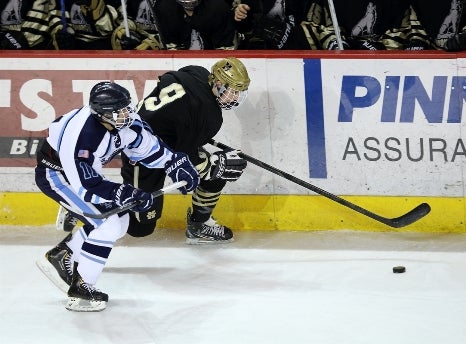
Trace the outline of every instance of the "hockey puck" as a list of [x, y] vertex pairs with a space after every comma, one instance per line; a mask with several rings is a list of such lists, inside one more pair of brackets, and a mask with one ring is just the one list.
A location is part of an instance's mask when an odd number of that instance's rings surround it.
[[393, 268], [393, 273], [404, 273], [406, 270], [407, 269], [403, 266], [396, 266], [394, 267]]

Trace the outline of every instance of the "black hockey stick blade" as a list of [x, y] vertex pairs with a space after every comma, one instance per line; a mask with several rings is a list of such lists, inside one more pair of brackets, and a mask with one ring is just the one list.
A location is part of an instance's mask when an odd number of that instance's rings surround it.
[[[381, 216], [370, 211], [316, 186], [298, 178], [290, 174], [263, 162], [244, 153], [240, 152], [239, 156], [247, 161], [295, 183], [327, 198], [351, 209], [388, 226], [395, 228], [400, 228], [411, 224], [419, 220], [428, 214], [432, 208], [426, 203], [422, 203], [407, 213], [395, 218], [389, 218]], [[223, 150], [233, 150], [233, 148], [212, 139], [209, 143]]]
[[380, 221], [394, 228], [399, 228], [407, 226], [419, 220], [425, 216], [431, 211], [431, 206], [427, 203], [422, 203], [417, 206], [407, 213], [396, 218], [388, 219], [384, 219], [387, 221]]
[[[103, 213], [92, 213], [84, 212], [79, 209], [72, 208], [67, 203], [60, 202], [61, 205], [70, 211], [76, 214], [86, 217], [96, 219], [105, 219], [111, 216], [128, 210], [132, 208], [136, 205], [136, 201], [113, 209]], [[151, 194], [155, 198], [160, 196], [166, 193], [166, 192], [174, 190], [184, 186], [187, 184], [186, 181], [180, 181], [166, 186], [163, 188], [155, 191]]]

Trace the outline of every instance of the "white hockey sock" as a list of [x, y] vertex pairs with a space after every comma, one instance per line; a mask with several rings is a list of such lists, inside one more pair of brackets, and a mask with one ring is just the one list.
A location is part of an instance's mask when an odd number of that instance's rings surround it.
[[128, 226], [129, 218], [128, 214], [127, 214], [121, 218], [117, 215], [111, 216], [98, 227], [91, 231], [89, 235], [82, 244], [82, 248], [80, 252], [78, 271], [81, 276], [86, 283], [94, 285], [101, 273], [107, 261], [115, 242], [125, 234]]
[[107, 259], [90, 255], [86, 252], [82, 252], [79, 263], [78, 267], [78, 271], [80, 275], [87, 284], [95, 285], [107, 261]]
[[85, 232], [81, 226], [72, 236], [72, 239], [68, 242], [66, 243], [69, 248], [73, 251], [72, 260], [72, 262], [79, 262], [79, 258], [81, 251], [82, 245], [87, 238], [87, 236]]

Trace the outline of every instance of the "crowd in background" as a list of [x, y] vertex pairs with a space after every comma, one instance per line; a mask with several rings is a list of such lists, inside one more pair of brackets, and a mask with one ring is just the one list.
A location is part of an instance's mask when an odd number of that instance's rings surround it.
[[328, 50], [344, 49], [361, 50], [435, 50], [458, 51], [466, 50], [465, 0], [253, 0], [27, 0], [4, 0], [0, 5], [0, 49], [98, 50], [207, 50], [211, 49]]

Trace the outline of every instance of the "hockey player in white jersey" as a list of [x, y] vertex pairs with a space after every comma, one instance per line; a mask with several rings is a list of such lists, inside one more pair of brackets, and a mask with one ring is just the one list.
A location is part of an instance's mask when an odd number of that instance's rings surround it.
[[110, 82], [100, 82], [91, 89], [89, 105], [72, 111], [56, 119], [49, 127], [49, 134], [37, 156], [37, 166], [35, 170], [36, 184], [44, 194], [72, 209], [78, 209], [75, 214], [84, 223], [83, 227], [68, 236], [54, 248], [48, 251], [42, 259], [37, 262], [38, 267], [59, 287], [68, 294], [67, 310], [76, 311], [99, 311], [105, 309], [109, 296], [94, 287], [106, 263], [115, 242], [126, 234], [129, 221], [128, 212], [119, 213], [102, 220], [83, 216], [83, 213], [100, 214], [121, 206], [136, 204], [129, 211], [137, 212], [147, 210], [154, 202], [153, 196], [128, 184], [120, 184], [106, 179], [102, 174], [102, 167], [122, 151], [134, 162], [149, 168], [163, 169], [174, 182], [185, 181], [186, 185], [179, 190], [184, 193], [194, 190], [199, 182], [199, 175], [186, 154], [173, 151], [152, 133], [131, 106], [131, 99], [128, 91], [116, 83]]

